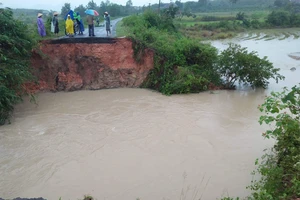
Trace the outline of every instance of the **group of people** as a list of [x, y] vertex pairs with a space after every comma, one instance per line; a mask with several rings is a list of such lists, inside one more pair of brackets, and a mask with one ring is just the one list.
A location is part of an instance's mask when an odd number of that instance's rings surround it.
[[[84, 25], [80, 15], [77, 11], [77, 13], [73, 12], [73, 15], [74, 21], [73, 21], [70, 14], [67, 15], [66, 24], [66, 35], [73, 37], [75, 33], [76, 35], [76, 31], [75, 27], [79, 27], [78, 28], [79, 35], [83, 35], [84, 27]], [[44, 23], [42, 19], [43, 14], [39, 13], [37, 17], [37, 22], [38, 32], [41, 37], [45, 37], [46, 35], [46, 31]], [[59, 27], [58, 14], [57, 12], [53, 12], [53, 17], [51, 21], [51, 32], [52, 32], [56, 35], [58, 35], [59, 31]], [[89, 32], [89, 36], [91, 37], [95, 36], [94, 29], [94, 16], [92, 15], [88, 15], [87, 18], [88, 28]], [[111, 35], [111, 30], [110, 17], [108, 13], [109, 12], [104, 12], [104, 16], [106, 28], [107, 36]], [[74, 22], [75, 21], [76, 25]]]
[[[78, 28], [78, 35], [83, 35], [84, 29], [84, 27], [83, 22], [79, 13], [73, 12], [73, 15], [74, 21], [72, 19], [69, 13], [66, 20], [66, 35], [73, 37], [75, 33], [76, 34]], [[75, 23], [73, 22], [75, 21]]]

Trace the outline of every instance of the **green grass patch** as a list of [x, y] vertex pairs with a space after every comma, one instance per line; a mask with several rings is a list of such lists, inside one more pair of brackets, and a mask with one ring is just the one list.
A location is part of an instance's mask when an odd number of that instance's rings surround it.
[[116, 26], [116, 36], [119, 37], [123, 37], [128, 35], [129, 34], [129, 30], [128, 32], [127, 27], [123, 26], [123, 20], [122, 20], [118, 22]]

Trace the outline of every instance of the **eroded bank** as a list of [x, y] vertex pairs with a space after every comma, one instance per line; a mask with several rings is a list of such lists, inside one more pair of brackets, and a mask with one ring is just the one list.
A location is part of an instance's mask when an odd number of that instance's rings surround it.
[[37, 84], [27, 84], [27, 88], [32, 91], [71, 91], [83, 89], [99, 89], [125, 87], [137, 87], [141, 85], [147, 76], [149, 72], [153, 67], [153, 51], [146, 49], [141, 62], [137, 62], [135, 58], [131, 40], [127, 38], [65, 38], [67, 39], [47, 40], [40, 43], [38, 48], [33, 51], [31, 62], [34, 74], [37, 78]]

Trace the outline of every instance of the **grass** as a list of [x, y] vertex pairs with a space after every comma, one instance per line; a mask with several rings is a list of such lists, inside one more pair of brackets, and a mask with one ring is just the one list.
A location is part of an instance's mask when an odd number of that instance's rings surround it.
[[122, 20], [118, 22], [116, 26], [116, 36], [118, 37], [122, 37], [128, 35], [128, 31], [127, 31], [126, 27], [123, 26], [123, 22]]

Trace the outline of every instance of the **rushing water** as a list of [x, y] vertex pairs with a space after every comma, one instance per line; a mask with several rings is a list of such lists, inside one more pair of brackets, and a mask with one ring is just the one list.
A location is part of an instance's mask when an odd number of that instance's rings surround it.
[[[9, 198], [20, 196], [25, 197], [43, 197], [51, 200], [66, 199], [77, 199], [86, 194], [91, 194], [99, 200], [134, 200], [138, 197], [142, 200], [157, 200], [162, 199], [179, 200], [183, 199], [190, 200], [198, 199], [211, 200], [227, 195], [244, 197], [250, 192], [245, 189], [252, 179], [250, 173], [254, 168], [254, 160], [261, 156], [264, 149], [272, 145], [272, 141], [263, 139], [261, 135], [265, 128], [258, 124], [259, 113], [257, 107], [271, 90], [279, 90], [284, 86], [292, 86], [299, 83], [300, 71], [299, 62], [287, 55], [298, 52], [300, 40], [286, 40], [259, 41], [247, 40], [235, 41], [252, 50], [258, 51], [260, 56], [268, 56], [275, 66], [282, 68], [281, 73], [286, 76], [286, 80], [277, 85], [272, 81], [269, 90], [253, 90], [246, 88], [235, 91], [217, 91], [197, 94], [165, 96], [155, 92], [143, 89], [118, 89], [94, 91], [82, 91], [66, 93], [39, 93], [37, 106], [26, 101], [16, 107], [12, 124], [0, 127], [0, 197]], [[225, 41], [211, 43], [222, 51], [226, 46]], [[289, 69], [293, 67], [297, 69], [293, 72]]]

